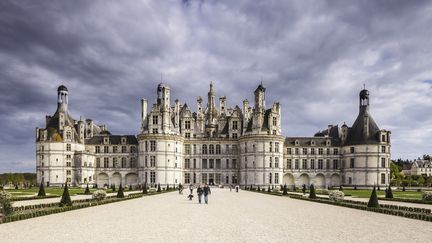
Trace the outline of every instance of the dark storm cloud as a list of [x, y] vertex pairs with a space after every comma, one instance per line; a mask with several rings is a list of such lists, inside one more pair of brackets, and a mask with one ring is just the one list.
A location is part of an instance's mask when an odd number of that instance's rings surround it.
[[119, 134], [138, 134], [140, 125], [140, 98], [147, 97], [151, 106], [155, 99], [156, 86], [161, 80], [171, 86], [172, 100], [178, 99], [195, 111], [197, 97], [202, 96], [205, 102], [210, 81], [214, 81], [218, 96], [226, 95], [229, 106], [241, 105], [243, 98], [253, 103], [253, 91], [262, 79], [267, 89], [267, 107], [276, 101], [282, 102], [283, 134], [290, 136], [309, 136], [330, 124], [353, 123], [358, 111], [357, 96], [364, 82], [371, 93], [372, 114], [381, 127], [393, 131], [393, 157], [414, 158], [431, 151], [429, 139], [432, 134], [432, 99], [430, 95], [432, 72], [431, 16], [432, 6], [428, 1], [184, 1], [0, 1], [0, 105], [1, 123], [0, 172], [11, 170], [34, 171], [34, 135], [36, 126], [43, 128], [46, 114], [53, 114], [56, 108], [56, 87], [62, 83], [70, 90], [69, 110], [74, 118], [92, 118], [98, 123], [106, 123], [111, 132]]

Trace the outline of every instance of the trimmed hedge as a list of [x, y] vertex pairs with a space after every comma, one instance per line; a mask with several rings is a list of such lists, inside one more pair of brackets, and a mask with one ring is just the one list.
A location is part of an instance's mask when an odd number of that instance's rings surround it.
[[61, 196], [53, 195], [48, 195], [50, 196], [45, 196], [41, 197], [37, 196], [27, 197], [17, 197], [10, 199], [13, 201], [17, 201], [34, 200], [40, 199], [55, 198], [59, 197]]
[[[367, 207], [368, 202], [362, 202], [350, 200], [344, 200], [336, 202], [332, 201], [327, 198], [320, 198], [312, 199], [299, 194], [287, 193], [290, 198], [303, 200], [321, 203], [332, 205], [345, 207], [374, 212], [403, 217], [421, 220], [432, 222], [432, 210], [430, 209], [409, 207], [403, 206], [383, 204], [380, 205], [380, 208], [375, 208]], [[282, 196], [282, 194], [274, 192], [269, 193], [265, 192], [260, 193], [275, 195], [276, 196]]]

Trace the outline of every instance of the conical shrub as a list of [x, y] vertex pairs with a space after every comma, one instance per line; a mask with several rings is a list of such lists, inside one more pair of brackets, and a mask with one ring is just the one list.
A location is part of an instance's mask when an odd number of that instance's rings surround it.
[[90, 195], [91, 194], [88, 183], [87, 184], [84, 194], [86, 195]]
[[72, 206], [72, 203], [68, 189], [68, 185], [67, 182], [66, 182], [63, 193], [60, 203], [60, 206]]
[[283, 189], [283, 195], [288, 195], [287, 190], [287, 186], [288, 185], [284, 184]]
[[129, 191], [132, 191], [133, 189], [131, 183], [129, 186]]
[[160, 185], [160, 183], [158, 183], [157, 192], [161, 192], [162, 191]]
[[379, 206], [376, 190], [374, 185], [372, 192], [367, 206], [370, 207], [378, 208]]
[[392, 190], [389, 184], [388, 190], [387, 188], [385, 198], [393, 198], [393, 195]]
[[37, 194], [38, 197], [42, 197], [46, 196], [45, 190], [44, 188], [44, 184], [42, 181], [39, 188], [38, 196]]
[[316, 194], [315, 189], [313, 183], [312, 185], [311, 183], [310, 188], [309, 198], [315, 199], [316, 198]]
[[147, 189], [147, 185], [148, 184], [144, 183], [143, 190], [143, 194], [147, 194], [148, 193]]
[[269, 185], [267, 191], [268, 192], [272, 191], [271, 190]]
[[124, 191], [122, 185], [123, 184], [120, 184], [117, 194], [117, 198], [124, 198]]

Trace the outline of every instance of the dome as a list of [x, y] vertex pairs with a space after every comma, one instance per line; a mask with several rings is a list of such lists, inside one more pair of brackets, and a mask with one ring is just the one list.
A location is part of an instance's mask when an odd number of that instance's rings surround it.
[[361, 99], [364, 99], [368, 97], [369, 95], [369, 91], [365, 89], [364, 89], [360, 91], [360, 95], [359, 93]]
[[68, 91], [67, 87], [63, 85], [60, 85], [58, 88], [57, 92], [58, 90], [58, 92], [63, 91]]

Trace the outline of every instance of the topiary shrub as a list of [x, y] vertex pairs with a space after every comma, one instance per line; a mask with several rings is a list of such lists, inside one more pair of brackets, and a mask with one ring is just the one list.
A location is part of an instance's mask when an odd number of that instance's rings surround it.
[[312, 185], [311, 183], [310, 188], [309, 198], [313, 199], [317, 198], [316, 195], [315, 189], [313, 183]]
[[115, 197], [120, 198], [124, 198], [124, 193], [123, 189], [122, 184], [120, 184], [119, 189], [117, 193], [117, 196]]
[[367, 205], [368, 207], [379, 208], [379, 206], [376, 190], [374, 185], [368, 204]]
[[106, 191], [102, 190], [97, 190], [93, 192], [92, 197], [92, 198], [98, 200], [96, 201], [100, 201], [106, 198]]
[[393, 198], [393, 195], [392, 190], [389, 184], [388, 190], [387, 188], [385, 195], [385, 198]]
[[147, 185], [148, 184], [144, 183], [143, 190], [143, 194], [147, 194], [148, 193], [147, 189]]
[[258, 186], [257, 191], [260, 192], [261, 190], [260, 186]]
[[132, 191], [133, 189], [131, 183], [129, 186], [129, 191]]
[[72, 203], [68, 189], [68, 185], [66, 182], [63, 193], [60, 203], [61, 208], [63, 206], [72, 206]]
[[432, 201], [432, 191], [424, 191], [422, 194], [422, 200], [427, 201]]
[[345, 192], [341, 191], [334, 190], [329, 192], [329, 199], [336, 202], [338, 201], [342, 201], [344, 198], [344, 193]]
[[45, 190], [44, 188], [44, 184], [42, 181], [40, 184], [39, 191], [37, 196], [39, 197], [43, 197], [46, 196]]
[[84, 194], [87, 195], [91, 195], [91, 194], [88, 183], [87, 184]]
[[6, 191], [2, 190], [0, 192], [0, 212], [4, 214], [5, 215], [9, 215], [13, 213], [12, 200], [12, 194]]
[[283, 195], [288, 195], [286, 183], [283, 187]]
[[269, 185], [267, 191], [268, 192], [272, 191], [271, 190]]
[[[166, 189], [166, 191], [169, 191], [170, 189], [169, 184], [167, 184]], [[180, 187], [180, 186], [179, 185], [179, 187]]]
[[162, 192], [160, 185], [160, 183], [158, 183], [157, 190], [157, 192]]

